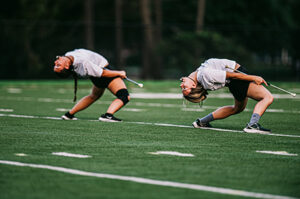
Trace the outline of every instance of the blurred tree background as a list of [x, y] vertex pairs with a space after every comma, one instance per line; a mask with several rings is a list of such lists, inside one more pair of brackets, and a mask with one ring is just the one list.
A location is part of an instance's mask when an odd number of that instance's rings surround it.
[[15, 0], [2, 2], [0, 10], [1, 70], [0, 79], [35, 79], [56, 78], [52, 71], [55, 56], [77, 48], [86, 48], [98, 52], [106, 57], [115, 68], [124, 69], [132, 76], [144, 79], [153, 79], [178, 78], [191, 72], [199, 66], [204, 60], [212, 57], [217, 58], [226, 58], [235, 60], [253, 73], [262, 75], [266, 78], [274, 80], [300, 80], [300, 25], [299, 0], [169, 0], [74, 0], [70, 1], [58, 0]]

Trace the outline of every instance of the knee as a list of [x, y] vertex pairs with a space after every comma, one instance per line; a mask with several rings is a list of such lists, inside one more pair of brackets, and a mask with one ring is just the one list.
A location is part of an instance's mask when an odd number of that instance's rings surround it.
[[268, 105], [271, 105], [273, 103], [274, 99], [274, 97], [270, 94], [266, 96], [265, 99]]
[[123, 105], [127, 104], [130, 100], [130, 97], [127, 89], [121, 89], [119, 90], [118, 90], [116, 94], [117, 98], [121, 100], [123, 103]]
[[244, 107], [234, 107], [233, 110], [233, 114], [237, 114], [241, 112], [246, 108]]
[[89, 98], [94, 101], [95, 101], [100, 98], [100, 95], [99, 94], [91, 93], [89, 96]]

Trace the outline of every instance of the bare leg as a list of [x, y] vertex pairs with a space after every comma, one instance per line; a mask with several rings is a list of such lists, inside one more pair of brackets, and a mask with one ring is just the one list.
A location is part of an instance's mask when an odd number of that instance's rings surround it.
[[247, 96], [259, 102], [255, 105], [255, 107], [252, 113], [256, 113], [261, 116], [262, 116], [268, 107], [269, 106], [272, 104], [273, 100], [274, 99], [272, 95], [264, 86], [255, 84], [256, 83], [250, 83], [249, 88], [247, 94]]
[[235, 114], [242, 112], [245, 108], [247, 104], [248, 98], [244, 98], [246, 99], [243, 101], [237, 101], [235, 98], [235, 105], [233, 106], [226, 106], [219, 108], [211, 114], [213, 114], [213, 116], [214, 120], [223, 119]]
[[[125, 84], [121, 78], [115, 78], [113, 81], [112, 80], [108, 86], [108, 88], [115, 96], [118, 90], [119, 91], [121, 89], [126, 89], [126, 85]], [[107, 113], [113, 114], [119, 110], [125, 104], [119, 99], [115, 99], [108, 108], [107, 111]], [[128, 100], [130, 100], [130, 98], [128, 95]]]
[[257, 101], [258, 101], [254, 109], [249, 123], [248, 124], [243, 130], [248, 133], [267, 133], [272, 131], [263, 127], [258, 123], [261, 117], [269, 106], [271, 105], [273, 101], [273, 97], [271, 94], [264, 86], [255, 84], [256, 83], [250, 83], [249, 88], [247, 94], [247, 96]]
[[82, 110], [83, 110], [89, 106], [93, 103], [103, 95], [105, 89], [103, 88], [99, 88], [93, 85], [92, 91], [90, 95], [84, 97], [68, 112], [72, 115], [73, 115], [78, 112]]

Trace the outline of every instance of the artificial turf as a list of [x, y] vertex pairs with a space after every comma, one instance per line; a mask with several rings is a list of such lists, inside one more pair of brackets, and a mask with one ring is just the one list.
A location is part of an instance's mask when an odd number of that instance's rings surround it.
[[[236, 131], [241, 131], [249, 120], [255, 102], [250, 99], [246, 111], [223, 120], [214, 121], [212, 125], [217, 128], [234, 130], [234, 132], [228, 132], [170, 126], [159, 126], [154, 123], [189, 126], [198, 117], [204, 116], [220, 106], [233, 104], [233, 99], [209, 97], [201, 107], [191, 104], [184, 107], [181, 99], [142, 99], [132, 98], [124, 110], [120, 110], [116, 115], [124, 120], [120, 123], [106, 123], [97, 121], [98, 117], [105, 112], [113, 96], [107, 91], [99, 101], [77, 115], [79, 121], [64, 121], [46, 117], [58, 118], [64, 113], [57, 109], [68, 109], [72, 108], [73, 88], [72, 81], [1, 81], [0, 86], [0, 160], [56, 166], [91, 172], [140, 177], [159, 180], [202, 185], [293, 197], [300, 197], [300, 99], [291, 97], [276, 98], [270, 108], [272, 112], [266, 112], [260, 122], [275, 134], [296, 136], [290, 137], [243, 133]], [[0, 164], [0, 186], [1, 198], [142, 198], [238, 198], [242, 197], [212, 192], [167, 187], [116, 180], [74, 175], [49, 170]], [[155, 93], [180, 93], [177, 81], [145, 81], [143, 90], [127, 83], [130, 93], [150, 92]], [[191, 153], [195, 157], [184, 157], [148, 154], [157, 151], [175, 151], [183, 153]], [[80, 79], [78, 98], [90, 93], [91, 83]], [[84, 159], [51, 155], [53, 151], [88, 155], [92, 157]], [[279, 82], [275, 85], [298, 92], [300, 88], [300, 83]], [[257, 153], [256, 150], [281, 151], [299, 155], [295, 156], [287, 156]], [[17, 153], [24, 153], [28, 156], [16, 156]], [[281, 93], [271, 88], [272, 93]], [[136, 108], [138, 112], [129, 111]], [[219, 93], [227, 92], [226, 88]]]

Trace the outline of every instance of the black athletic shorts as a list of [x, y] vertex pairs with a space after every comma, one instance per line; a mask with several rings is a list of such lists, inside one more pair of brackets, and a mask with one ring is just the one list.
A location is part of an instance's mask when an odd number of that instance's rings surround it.
[[[230, 91], [233, 95], [235, 99], [239, 101], [243, 101], [247, 96], [247, 93], [250, 82], [248, 81], [241, 80], [235, 79], [230, 79], [230, 83], [227, 84], [227, 87], [228, 85]], [[247, 70], [243, 67], [242, 66], [237, 69], [242, 72], [247, 73]]]
[[[107, 88], [109, 84], [113, 79], [118, 78], [116, 77], [91, 77], [93, 76], [89, 77], [92, 82], [96, 87], [101, 88]], [[111, 66], [109, 65], [106, 67], [104, 67], [111, 70]]]

